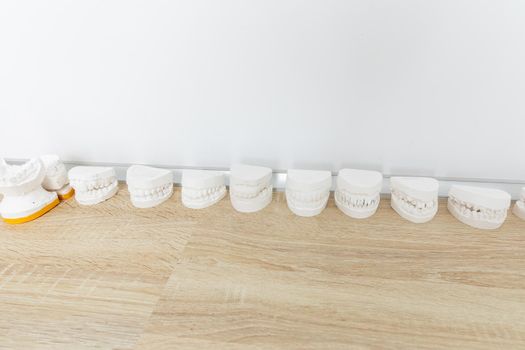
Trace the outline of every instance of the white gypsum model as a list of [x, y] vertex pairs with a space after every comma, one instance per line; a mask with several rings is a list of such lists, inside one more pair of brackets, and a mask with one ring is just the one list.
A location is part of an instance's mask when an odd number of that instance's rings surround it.
[[335, 195], [335, 201], [338, 208], [347, 215], [353, 218], [367, 218], [373, 215], [376, 211], [378, 207], [380, 199], [380, 192], [384, 178], [380, 172], [375, 171], [352, 169], [341, 169], [338, 174]]
[[391, 206], [400, 216], [414, 223], [424, 223], [429, 221], [434, 217], [438, 210], [438, 195], [439, 185], [438, 181], [432, 178], [420, 177], [392, 177], [390, 181], [391, 183]]
[[307, 170], [290, 169], [287, 173], [286, 188], [286, 198], [289, 209], [298, 216], [310, 217], [320, 214], [326, 206], [329, 196], [332, 180], [332, 176], [330, 171]]
[[234, 165], [230, 171], [230, 197], [231, 203], [235, 210], [242, 212], [255, 212], [263, 209], [272, 201], [272, 169], [265, 167], [246, 165]]
[[134, 206], [138, 208], [150, 208], [158, 205], [170, 198], [173, 193], [173, 174], [170, 170], [139, 165], [134, 165], [128, 168], [126, 179], [131, 201]]
[[521, 195], [519, 200], [517, 200], [513, 208], [513, 213], [520, 218], [524, 220], [525, 220], [525, 188], [524, 186], [521, 190]]
[[509, 194], [504, 191], [496, 189], [459, 185], [453, 185], [449, 191], [447, 207], [453, 216], [460, 221], [470, 226], [481, 229], [497, 229], [502, 225], [506, 218], [508, 210], [510, 206], [511, 198]]
[[93, 205], [104, 201], [110, 198], [116, 194], [118, 190], [118, 183], [114, 169], [110, 167], [86, 166], [78, 166], [69, 170], [68, 174], [71, 186], [75, 189], [75, 197], [78, 203], [84, 205]]
[[21, 165], [9, 165], [2, 159], [0, 162], [0, 193], [3, 194], [3, 199], [0, 203], [0, 214], [5, 222], [12, 224], [17, 224], [27, 222], [35, 219], [43, 215], [56, 206], [59, 202], [56, 192], [48, 192], [41, 186], [45, 175], [44, 165], [40, 159], [32, 159]]
[[44, 165], [45, 171], [45, 176], [42, 184], [43, 188], [47, 190], [56, 192], [60, 200], [66, 200], [70, 198], [74, 195], [74, 191], [69, 184], [66, 167], [57, 155], [52, 154], [40, 157]]
[[197, 170], [184, 170], [183, 172], [181, 184], [182, 184], [182, 192], [181, 197], [183, 205], [188, 208], [197, 209], [202, 209], [213, 205], [225, 197], [226, 193], [225, 179], [223, 173], [215, 171]]

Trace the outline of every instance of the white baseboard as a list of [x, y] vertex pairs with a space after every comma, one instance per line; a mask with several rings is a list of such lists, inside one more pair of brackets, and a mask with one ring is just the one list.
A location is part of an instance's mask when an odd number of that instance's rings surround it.
[[[437, 179], [440, 183], [439, 194], [440, 197], [447, 197], [450, 187], [455, 184], [495, 188], [503, 190], [511, 194], [513, 199], [518, 199], [520, 195], [522, 187], [525, 187], [525, 180], [468, 179], [458, 178], [441, 178], [428, 175]], [[120, 181], [125, 181], [127, 168], [132, 164], [110, 163], [82, 162], [64, 162], [68, 169], [72, 167], [81, 165], [90, 166], [110, 166], [116, 169], [117, 176]], [[273, 176], [273, 181], [274, 189], [278, 191], [284, 191], [286, 180], [286, 171], [274, 171]], [[152, 166], [169, 169], [174, 172], [174, 183], [180, 186], [183, 169], [198, 169], [193, 167], [161, 166]], [[390, 177], [395, 176], [411, 176], [407, 174], [385, 175], [384, 173], [384, 178], [382, 190], [382, 194], [390, 194]], [[197, 168], [199, 169], [220, 171], [224, 173], [228, 182], [229, 173], [229, 169], [217, 168]], [[26, 160], [21, 159], [5, 159], [12, 164], [21, 163]], [[333, 174], [332, 191], [335, 187], [336, 174]]]

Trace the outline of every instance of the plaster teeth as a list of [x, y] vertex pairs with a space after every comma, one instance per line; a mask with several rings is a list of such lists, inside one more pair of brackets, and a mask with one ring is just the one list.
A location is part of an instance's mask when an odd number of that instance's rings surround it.
[[438, 207], [438, 192], [439, 184], [435, 179], [418, 177], [391, 177], [391, 206], [399, 215], [408, 220], [415, 223], [423, 223], [432, 219], [436, 214]]
[[329, 171], [303, 170], [292, 169], [288, 171], [286, 186], [286, 198], [289, 209], [298, 216], [314, 216], [320, 214], [327, 204], [331, 183], [331, 174]]

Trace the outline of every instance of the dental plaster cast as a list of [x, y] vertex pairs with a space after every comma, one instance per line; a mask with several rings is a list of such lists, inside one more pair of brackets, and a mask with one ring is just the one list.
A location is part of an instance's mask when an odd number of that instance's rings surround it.
[[338, 174], [335, 195], [335, 201], [337, 206], [342, 212], [351, 217], [360, 219], [372, 216], [376, 211], [378, 207], [380, 199], [380, 192], [383, 181], [383, 177], [381, 173], [376, 171], [361, 170], [355, 169], [341, 169]]
[[481, 229], [497, 229], [502, 225], [506, 218], [508, 210], [510, 206], [511, 198], [509, 194], [504, 191], [496, 189], [459, 185], [453, 185], [449, 191], [447, 207], [453, 216], [460, 221], [470, 226]]
[[116, 194], [118, 190], [118, 183], [114, 169], [110, 167], [84, 166], [78, 166], [69, 170], [68, 176], [70, 180], [70, 185], [75, 189], [75, 197], [78, 203], [82, 205], [93, 205], [104, 201], [110, 198]]
[[6, 223], [17, 224], [27, 222], [35, 219], [45, 214], [57, 205], [59, 202], [56, 192], [47, 192], [42, 186], [45, 175], [44, 165], [41, 160], [35, 158], [21, 165], [9, 165], [2, 159], [0, 162], [0, 191], [3, 195], [3, 199], [0, 203], [0, 214]]
[[240, 212], [255, 212], [263, 209], [272, 201], [272, 169], [258, 166], [244, 165], [235, 165], [230, 170], [230, 198], [233, 208]]
[[438, 210], [438, 195], [439, 185], [438, 181], [432, 178], [420, 177], [391, 177], [391, 206], [400, 216], [414, 223], [424, 223], [429, 221], [434, 217]]
[[520, 218], [524, 220], [525, 220], [525, 188], [524, 186], [521, 190], [521, 195], [519, 200], [517, 200], [513, 208], [513, 213]]
[[310, 217], [320, 214], [325, 207], [327, 203], [332, 182], [332, 176], [330, 171], [306, 170], [290, 169], [287, 174], [286, 187], [286, 198], [289, 209], [298, 216]]
[[173, 174], [170, 170], [138, 165], [134, 165], [128, 168], [126, 178], [131, 201], [134, 206], [138, 208], [150, 208], [158, 205], [170, 198], [173, 193]]
[[42, 184], [43, 188], [47, 190], [56, 192], [60, 200], [66, 200], [70, 198], [74, 195], [74, 190], [69, 184], [69, 180], [67, 175], [67, 171], [65, 166], [57, 155], [45, 155], [40, 158], [44, 164], [45, 172], [45, 176]]
[[226, 193], [225, 179], [223, 173], [214, 171], [198, 170], [184, 170], [182, 177], [182, 192], [181, 197], [183, 205], [188, 208], [197, 209], [202, 209], [213, 205], [225, 197]]

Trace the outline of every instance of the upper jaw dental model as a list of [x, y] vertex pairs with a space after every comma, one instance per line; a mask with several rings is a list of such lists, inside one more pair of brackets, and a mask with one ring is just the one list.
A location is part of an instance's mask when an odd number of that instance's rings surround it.
[[400, 216], [414, 223], [424, 223], [429, 221], [434, 217], [438, 210], [438, 195], [439, 185], [438, 181], [432, 178], [420, 177], [391, 177], [391, 206]]
[[519, 200], [517, 200], [513, 208], [513, 213], [520, 218], [524, 220], [525, 220], [525, 188], [524, 186], [521, 190], [521, 196]]
[[93, 205], [104, 201], [110, 198], [118, 192], [118, 183], [114, 169], [110, 167], [86, 166], [78, 166], [69, 170], [69, 177], [71, 186], [74, 188], [76, 201], [82, 205]]
[[461, 185], [453, 185], [449, 192], [447, 207], [453, 216], [460, 221], [470, 226], [481, 229], [497, 229], [502, 225], [506, 218], [508, 210], [510, 206], [511, 198], [509, 194], [501, 190]]
[[45, 175], [44, 165], [41, 160], [35, 158], [21, 165], [9, 165], [3, 160], [0, 161], [0, 192], [4, 196], [2, 202], [0, 202], [0, 214], [6, 223], [15, 224], [19, 224], [33, 220], [45, 214], [57, 205], [59, 202], [56, 192], [47, 192], [42, 186]]
[[173, 193], [173, 174], [170, 170], [139, 165], [134, 165], [128, 168], [126, 179], [131, 201], [134, 206], [138, 208], [149, 208], [157, 206], [170, 198]]
[[272, 200], [272, 171], [270, 168], [247, 165], [234, 165], [230, 171], [230, 197], [231, 203], [235, 210], [246, 213], [259, 211], [266, 207]]
[[183, 172], [181, 184], [182, 184], [182, 192], [181, 197], [183, 205], [188, 208], [195, 209], [202, 209], [213, 205], [225, 197], [226, 193], [225, 179], [223, 173], [214, 171], [198, 170], [184, 170]]
[[45, 172], [45, 176], [42, 185], [46, 190], [56, 192], [60, 200], [66, 200], [70, 198], [74, 195], [74, 191], [69, 184], [69, 180], [67, 175], [67, 171], [65, 166], [57, 155], [45, 155], [40, 158], [44, 164]]
[[359, 219], [371, 217], [376, 211], [378, 207], [380, 199], [380, 192], [383, 181], [383, 177], [381, 173], [376, 171], [361, 170], [355, 169], [343, 169], [339, 171], [337, 179], [337, 185], [335, 193], [335, 201], [338, 208], [344, 213], [350, 217]]
[[329, 196], [332, 180], [332, 176], [330, 171], [305, 170], [290, 169], [287, 174], [286, 187], [286, 198], [289, 209], [298, 216], [310, 217], [320, 214], [326, 206]]

